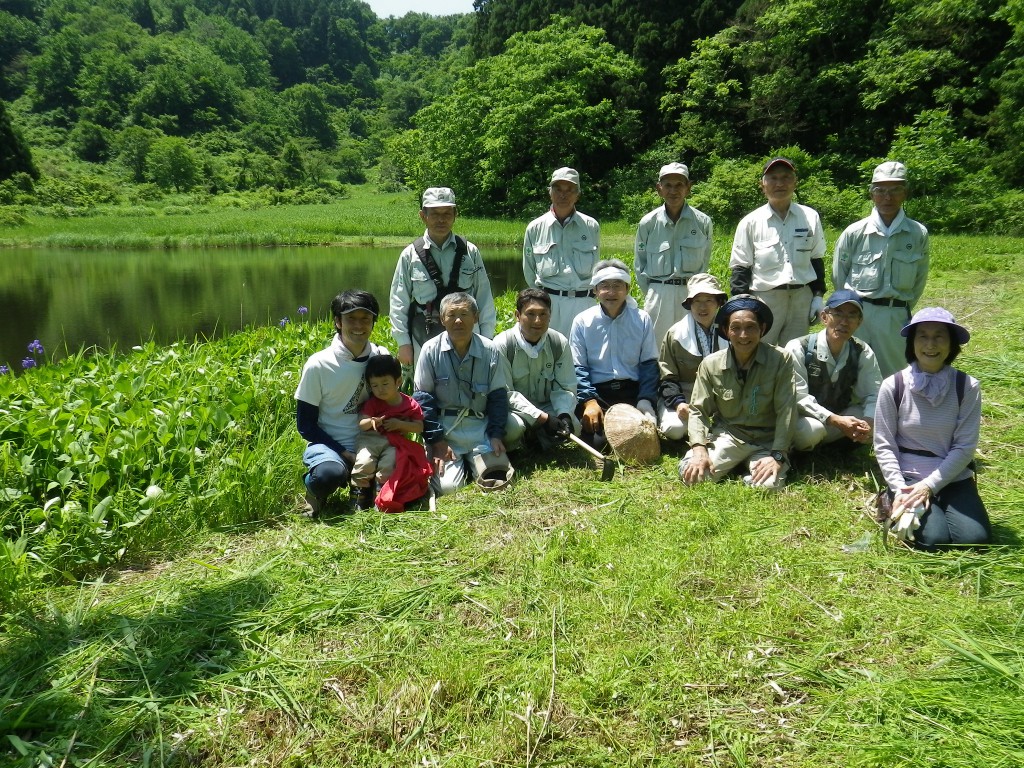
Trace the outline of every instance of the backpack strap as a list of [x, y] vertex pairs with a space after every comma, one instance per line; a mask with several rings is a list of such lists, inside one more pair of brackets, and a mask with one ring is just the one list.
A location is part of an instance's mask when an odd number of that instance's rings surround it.
[[816, 339], [817, 333], [809, 333], [803, 345], [804, 349], [804, 366], [806, 370], [814, 358], [814, 356], [816, 349]]
[[[519, 346], [512, 333], [505, 334], [503, 342], [504, 348], [499, 350], [508, 360], [513, 365]], [[549, 332], [547, 338], [548, 343], [552, 351], [553, 357], [553, 361], [557, 363], [564, 351], [564, 346], [561, 340], [557, 337]]]
[[459, 288], [458, 281], [462, 263], [468, 252], [468, 241], [463, 237], [455, 235], [456, 249], [452, 268], [446, 284], [441, 275], [440, 270], [430, 251], [426, 246], [424, 238], [419, 236], [413, 243], [414, 249], [427, 270], [428, 274], [435, 286], [438, 300], [451, 293], [457, 292]]
[[[958, 406], [962, 406], [968, 378], [966, 373], [958, 369], [954, 369], [955, 373], [955, 385], [958, 403]], [[897, 412], [898, 412], [903, 396], [904, 384], [902, 371], [897, 371], [894, 375], [894, 399]]]

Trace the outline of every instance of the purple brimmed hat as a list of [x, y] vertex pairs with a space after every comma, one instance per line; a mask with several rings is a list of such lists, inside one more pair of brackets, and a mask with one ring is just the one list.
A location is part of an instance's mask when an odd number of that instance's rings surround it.
[[739, 294], [728, 301], [720, 308], [715, 318], [715, 322], [720, 338], [728, 339], [726, 328], [730, 317], [734, 312], [748, 310], [753, 312], [761, 324], [765, 325], [765, 332], [771, 329], [774, 320], [772, 311], [765, 302], [749, 294]]
[[952, 314], [946, 309], [939, 307], [928, 307], [919, 310], [905, 326], [900, 331], [901, 337], [907, 337], [912, 326], [927, 322], [934, 322], [946, 324], [950, 328], [950, 332], [962, 346], [970, 340], [970, 333], [966, 328], [956, 322]]

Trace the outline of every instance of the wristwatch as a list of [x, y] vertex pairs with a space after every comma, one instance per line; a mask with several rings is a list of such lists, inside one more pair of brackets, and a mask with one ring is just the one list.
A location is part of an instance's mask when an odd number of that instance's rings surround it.
[[786, 455], [782, 452], [777, 450], [773, 450], [770, 454], [771, 458], [775, 460], [781, 465], [786, 463]]

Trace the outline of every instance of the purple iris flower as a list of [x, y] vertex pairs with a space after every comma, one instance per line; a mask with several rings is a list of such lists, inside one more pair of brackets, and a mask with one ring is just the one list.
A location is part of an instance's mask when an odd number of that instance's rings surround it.
[[10, 373], [10, 368], [6, 365], [0, 365], [0, 375], [6, 375]]
[[309, 313], [308, 307], [304, 306], [299, 306], [297, 310], [297, 312], [300, 316], [304, 316]]
[[23, 369], [28, 369], [33, 368], [37, 366], [37, 362], [31, 357], [27, 357], [22, 360], [21, 364]]
[[284, 317], [278, 323], [279, 327], [283, 329], [290, 321], [288, 317]]
[[40, 341], [41, 340], [36, 339], [28, 345], [28, 351], [34, 355], [36, 354], [40, 355], [44, 354], [44, 348]]

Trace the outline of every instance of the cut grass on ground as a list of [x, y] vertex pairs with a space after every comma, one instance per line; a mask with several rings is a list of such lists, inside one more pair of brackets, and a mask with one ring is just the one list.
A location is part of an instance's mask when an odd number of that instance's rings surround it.
[[[736, 482], [686, 489], [675, 478], [676, 450], [652, 468], [624, 470], [605, 484], [582, 453], [565, 447], [550, 458], [516, 456], [517, 480], [508, 492], [484, 495], [470, 489], [440, 501], [436, 512], [390, 516], [364, 512], [312, 523], [293, 514], [272, 525], [247, 525], [203, 535], [186, 555], [145, 569], [114, 571], [87, 584], [42, 591], [23, 612], [7, 617], [0, 641], [0, 713], [9, 765], [398, 766], [912, 766], [1014, 766], [1024, 763], [1021, 530], [1022, 357], [1021, 241], [988, 267], [956, 272], [955, 259], [986, 259], [969, 241], [938, 255], [925, 303], [946, 305], [973, 330], [959, 365], [983, 382], [982, 493], [995, 522], [998, 547], [928, 556], [885, 545], [862, 513], [875, 488], [877, 471], [867, 453], [799, 462], [786, 491], [770, 497]], [[280, 502], [297, 512], [294, 496]]]

